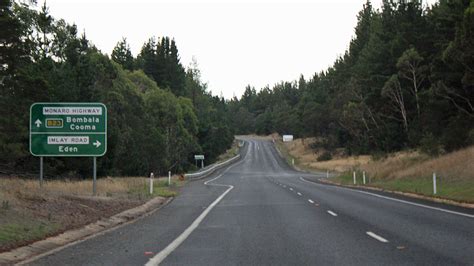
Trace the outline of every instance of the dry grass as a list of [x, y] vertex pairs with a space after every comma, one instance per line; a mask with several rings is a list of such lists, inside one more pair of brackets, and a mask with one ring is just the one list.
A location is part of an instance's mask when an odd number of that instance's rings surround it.
[[[317, 159], [320, 153], [314, 152], [310, 146], [314, 139], [297, 139], [292, 142], [284, 143], [278, 140], [277, 145], [282, 151], [283, 156], [290, 160], [294, 158], [298, 168], [309, 170], [327, 170], [341, 174], [333, 179], [344, 184], [352, 184], [352, 170], [358, 171], [357, 176], [361, 177], [361, 171], [365, 171], [370, 180], [370, 185], [387, 189], [433, 196], [432, 181], [432, 173], [436, 172], [438, 179], [438, 193], [434, 196], [466, 202], [474, 202], [474, 146], [435, 158], [430, 157], [415, 151], [404, 151], [395, 153], [376, 161], [370, 156], [343, 156], [336, 154], [332, 160], [318, 162]], [[277, 135], [274, 139], [279, 139]]]
[[441, 177], [457, 180], [474, 180], [474, 146], [436, 158], [423, 160], [423, 162], [414, 164], [410, 167], [405, 169], [401, 169], [396, 172], [395, 178], [423, 176], [430, 176], [434, 171]]
[[[41, 189], [37, 180], [31, 180], [15, 178], [0, 178], [0, 191], [5, 197], [14, 198], [18, 193], [32, 195], [63, 195], [86, 196], [90, 196], [92, 193], [92, 180], [70, 181], [55, 180], [51, 181], [45, 181]], [[125, 193], [134, 188], [141, 187], [145, 184], [147, 178], [133, 177], [126, 178], [105, 178], [97, 180], [97, 188], [98, 196], [107, 196], [111, 194], [116, 194]]]
[[434, 172], [441, 176], [453, 179], [467, 179], [474, 178], [474, 146], [436, 158], [432, 158], [416, 151], [408, 151], [398, 152], [379, 160], [373, 160], [371, 156], [366, 155], [356, 156], [343, 156], [337, 155], [331, 160], [318, 162], [317, 158], [320, 154], [313, 151], [310, 146], [315, 138], [309, 138], [305, 139], [297, 139], [292, 142], [282, 143], [287, 150], [289, 155], [295, 158], [300, 167], [318, 170], [326, 170], [340, 172], [350, 171], [354, 169], [366, 171], [367, 174], [376, 179], [396, 179], [398, 178], [430, 176]]
[[[40, 188], [38, 180], [34, 180], [15, 178], [0, 178], [0, 198], [3, 200], [8, 200], [12, 202], [18, 201], [18, 197], [27, 195], [29, 197], [83, 196], [87, 197], [92, 195], [92, 180], [80, 180], [76, 181], [66, 180], [55, 180], [45, 181], [42, 188]], [[128, 198], [131, 192], [146, 190], [149, 183], [149, 179], [144, 177], [124, 177], [114, 178], [109, 177], [97, 179], [97, 196], [104, 198]], [[172, 176], [173, 183], [178, 183], [178, 176]], [[156, 178], [155, 182], [161, 182], [167, 178]]]
[[311, 148], [311, 144], [316, 140], [313, 138], [307, 138], [305, 139], [295, 139], [294, 141], [282, 143], [290, 155], [296, 159], [298, 166], [307, 169], [326, 170], [340, 172], [344, 172], [355, 168], [359, 168], [368, 164], [370, 160], [370, 156], [351, 156], [353, 157], [334, 156], [334, 159], [328, 161], [324, 161], [318, 162], [317, 159], [321, 154], [323, 152], [316, 152]]
[[357, 168], [364, 171], [372, 178], [390, 179], [402, 177], [407, 177], [402, 172], [412, 168], [413, 167], [419, 167], [421, 163], [429, 159], [429, 157], [418, 152], [414, 151], [405, 151], [403, 152], [399, 152], [392, 154], [385, 158], [378, 160], [371, 160], [366, 164], [361, 166]]
[[239, 144], [238, 146], [239, 141], [236, 139], [235, 138], [230, 149], [229, 147], [229, 149], [226, 152], [222, 154], [217, 158], [217, 162], [220, 162], [225, 161], [231, 158], [236, 156], [239, 152]]

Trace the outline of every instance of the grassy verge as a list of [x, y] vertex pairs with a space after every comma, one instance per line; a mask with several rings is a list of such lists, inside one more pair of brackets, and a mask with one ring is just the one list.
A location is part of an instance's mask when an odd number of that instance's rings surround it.
[[0, 246], [4, 246], [9, 245], [12, 243], [27, 242], [32, 239], [41, 239], [46, 236], [51, 234], [58, 230], [59, 226], [58, 224], [45, 221], [34, 221], [34, 223], [25, 221], [21, 222], [11, 223], [5, 224], [0, 226]]
[[217, 162], [222, 162], [234, 157], [239, 154], [239, 141], [236, 139], [234, 139], [234, 140], [231, 147], [224, 153], [219, 156], [217, 160]]
[[[376, 187], [388, 190], [395, 191], [405, 192], [448, 199], [463, 202], [472, 203], [474, 195], [474, 180], [467, 181], [465, 180], [455, 180], [447, 178], [437, 178], [437, 194], [433, 194], [433, 181], [432, 176], [426, 176], [422, 177], [408, 177], [392, 179], [376, 179], [370, 182], [368, 177], [366, 178], [367, 186]], [[353, 176], [352, 172], [345, 172], [341, 174], [331, 179], [331, 180], [344, 185], [353, 185]], [[356, 181], [358, 186], [363, 186], [362, 175], [361, 171], [356, 171]]]
[[303, 161], [299, 156], [291, 154], [290, 150], [288, 148], [281, 140], [282, 139], [276, 139], [275, 142], [275, 146], [289, 166], [293, 165], [296, 169], [306, 171], [323, 171], [323, 169], [316, 169], [308, 166], [307, 164], [303, 163]]
[[92, 198], [92, 180], [46, 180], [42, 188], [40, 188], [37, 180], [31, 180], [16, 178], [0, 178], [0, 252], [57, 234], [65, 230], [79, 227], [137, 206], [154, 197], [173, 197], [177, 195], [178, 189], [187, 182], [181, 181], [175, 175], [168, 186], [168, 178], [158, 178], [154, 180], [154, 189], [153, 194], [149, 194], [149, 179], [142, 177], [102, 178], [97, 181], [97, 196]]
[[[353, 185], [353, 169], [355, 169], [357, 185], [363, 186], [362, 181], [362, 171], [366, 172], [366, 185], [388, 190], [412, 193], [468, 203], [474, 203], [474, 146], [435, 158], [430, 157], [415, 151], [407, 151], [390, 154], [383, 158], [375, 160], [368, 156], [338, 157], [328, 161], [316, 162], [317, 155], [311, 153], [308, 147], [304, 147], [299, 139], [290, 144], [276, 141], [276, 145], [282, 155], [290, 165], [295, 157], [295, 165], [298, 169], [318, 171], [324, 171], [328, 170], [332, 173], [340, 172], [336, 176], [329, 179], [344, 185]], [[437, 175], [437, 194], [433, 195], [433, 184], [432, 175], [434, 171]]]
[[184, 186], [186, 183], [186, 181], [180, 181], [177, 177], [173, 177], [170, 184], [168, 186], [168, 180], [165, 178], [161, 178], [153, 181], [153, 194], [150, 194], [149, 179], [146, 180], [141, 187], [134, 188], [128, 192], [129, 194], [134, 195], [141, 198], [152, 198], [157, 196], [166, 197], [173, 197], [177, 196], [178, 192], [178, 188]]

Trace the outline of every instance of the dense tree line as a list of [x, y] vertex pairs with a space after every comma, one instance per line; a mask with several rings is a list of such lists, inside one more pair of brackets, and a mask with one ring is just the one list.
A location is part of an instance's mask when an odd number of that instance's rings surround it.
[[[29, 128], [29, 106], [35, 102], [102, 102], [108, 107], [108, 150], [106, 155], [98, 161], [100, 175], [143, 175], [153, 171], [163, 173], [168, 171], [179, 172], [190, 169], [194, 164], [193, 154], [205, 154], [207, 162], [212, 162], [229, 147], [233, 139], [233, 134], [228, 121], [228, 107], [223, 99], [211, 95], [202, 81], [196, 63], [186, 69], [181, 65], [177, 46], [174, 40], [167, 37], [157, 39], [152, 38], [144, 44], [140, 54], [134, 58], [125, 39], [119, 41], [110, 58], [97, 49], [87, 38], [85, 33], [79, 34], [76, 26], [53, 18], [45, 5], [38, 10], [25, 3], [8, 0], [0, 0], [0, 104], [2, 111], [0, 118], [0, 168], [5, 171], [27, 172], [37, 169], [38, 160], [29, 154], [28, 148]], [[84, 176], [90, 175], [91, 160], [87, 158], [47, 158], [46, 174], [63, 174], [68, 171]]]
[[350, 153], [390, 152], [407, 148], [420, 148], [431, 154], [458, 149], [474, 143], [474, 2], [469, 0], [442, 0], [429, 7], [423, 7], [421, 1], [383, 0], [381, 10], [375, 10], [368, 0], [359, 13], [354, 36], [343, 56], [339, 57], [333, 66], [307, 80], [303, 76], [297, 81], [278, 84], [271, 89], [267, 87], [257, 91], [249, 85], [240, 100], [234, 98], [229, 104], [234, 128], [240, 133], [256, 132], [260, 134], [267, 134], [274, 131], [306, 137], [313, 136], [318, 140], [315, 146], [330, 149], [344, 147]]

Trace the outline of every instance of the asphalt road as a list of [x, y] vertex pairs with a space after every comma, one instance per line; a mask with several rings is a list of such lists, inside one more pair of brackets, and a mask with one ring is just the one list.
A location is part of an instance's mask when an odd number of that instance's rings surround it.
[[140, 265], [160, 263], [164, 265], [402, 265], [474, 265], [474, 214], [472, 210], [457, 208], [382, 194], [327, 185], [316, 182], [317, 176], [294, 171], [285, 164], [270, 141], [247, 139], [247, 145], [243, 152], [242, 160], [230, 167], [204, 180], [190, 182], [170, 204], [149, 216], [134, 223], [69, 247], [30, 263], [36, 265]]

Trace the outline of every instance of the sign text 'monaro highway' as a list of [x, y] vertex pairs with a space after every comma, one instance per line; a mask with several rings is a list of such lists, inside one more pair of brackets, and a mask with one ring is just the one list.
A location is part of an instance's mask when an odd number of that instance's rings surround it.
[[101, 156], [105, 154], [107, 147], [107, 110], [105, 105], [101, 103], [34, 103], [30, 109], [30, 152], [36, 156]]

